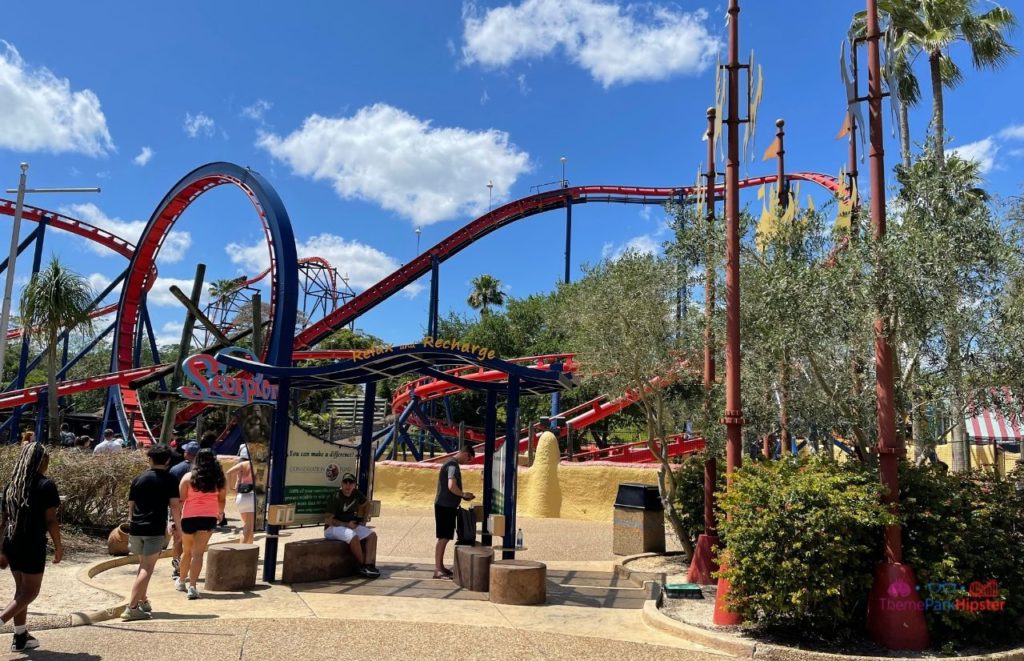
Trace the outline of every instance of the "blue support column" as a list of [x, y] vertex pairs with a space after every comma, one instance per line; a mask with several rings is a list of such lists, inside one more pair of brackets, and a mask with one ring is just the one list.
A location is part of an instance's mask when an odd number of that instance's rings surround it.
[[[150, 315], [149, 314], [147, 305], [143, 309], [142, 317], [146, 334], [149, 342], [149, 346], [154, 364], [160, 364], [162, 360], [157, 346]], [[166, 379], [162, 375], [159, 380], [160, 388], [163, 391], [167, 391]]]
[[489, 389], [486, 394], [484, 455], [483, 486], [484, 532], [482, 536], [482, 544], [489, 547], [492, 543], [492, 531], [487, 528], [488, 515], [494, 513], [493, 502], [493, 470], [495, 446], [496, 426], [497, 390]]
[[[555, 390], [551, 395], [551, 407], [550, 414], [551, 418], [549, 424], [550, 429], [557, 430], [558, 424], [556, 417], [560, 412], [560, 390]], [[554, 372], [562, 372], [562, 363], [554, 363], [550, 366], [550, 370]]]
[[516, 540], [516, 518], [518, 454], [518, 415], [520, 390], [518, 375], [510, 374], [508, 378], [506, 410], [505, 450], [504, 455], [505, 462], [504, 469], [504, 499], [505, 533], [503, 537], [503, 544], [502, 559], [514, 559], [515, 555], [514, 549]]
[[438, 330], [438, 310], [439, 288], [439, 261], [436, 255], [431, 255], [431, 277], [429, 303], [427, 335], [431, 337], [436, 337]]
[[[45, 215], [44, 219], [37, 228], [32, 231], [19, 245], [17, 249], [17, 255], [19, 255], [34, 241], [39, 233], [39, 228], [42, 227], [42, 222], [45, 222]], [[9, 258], [5, 257], [0, 263], [0, 273], [3, 273], [6, 269], [8, 264]]]
[[47, 416], [46, 411], [47, 411], [48, 397], [49, 393], [44, 388], [39, 395], [37, 405], [35, 427], [35, 437], [37, 441], [43, 443], [44, 439], [43, 434], [44, 422]]
[[568, 284], [571, 280], [570, 276], [571, 272], [571, 248], [572, 226], [572, 198], [566, 195], [566, 228], [565, 251], [565, 267], [564, 282]]
[[[267, 505], [279, 505], [284, 503], [288, 437], [290, 424], [289, 413], [289, 383], [287, 378], [281, 378], [279, 384], [277, 404], [274, 409], [271, 433], [271, 457], [268, 496]], [[263, 580], [269, 583], [275, 582], [276, 577], [277, 550], [280, 526], [267, 524], [263, 570]]]
[[367, 382], [365, 388], [363, 410], [361, 442], [359, 448], [359, 456], [357, 482], [359, 490], [364, 494], [369, 494], [369, 482], [370, 468], [373, 461], [372, 451], [374, 414], [375, 410], [376, 390], [376, 382]]

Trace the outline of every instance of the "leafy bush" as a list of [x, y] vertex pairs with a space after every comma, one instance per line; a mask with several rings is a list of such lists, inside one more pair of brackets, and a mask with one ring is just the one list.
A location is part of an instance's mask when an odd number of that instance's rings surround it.
[[[76, 449], [50, 449], [50, 464], [47, 474], [56, 484], [61, 495], [64, 499], [60, 511], [61, 519], [64, 524], [80, 527], [88, 531], [107, 532], [119, 523], [128, 520], [128, 491], [132, 480], [148, 467], [144, 453], [138, 451], [99, 455], [86, 454]], [[7, 484], [20, 449], [18, 445], [0, 446], [0, 478], [3, 484]]]
[[996, 479], [990, 474], [947, 474], [938, 468], [903, 465], [901, 469], [900, 483], [904, 517], [904, 560], [914, 568], [923, 598], [949, 602], [967, 596], [968, 590], [934, 584], [951, 584], [970, 587], [971, 582], [997, 580], [1005, 605], [1001, 612], [927, 609], [925, 613], [930, 634], [934, 644], [999, 643], [1021, 640], [1020, 618], [1024, 613], [1024, 565], [1021, 561], [1021, 551], [1024, 547], [1024, 493], [1015, 486], [1024, 480], [1024, 473], [1019, 470], [1005, 479]]
[[882, 527], [893, 519], [880, 502], [882, 490], [876, 473], [853, 463], [842, 464], [813, 457], [795, 461], [749, 462], [736, 474], [728, 492], [719, 496], [720, 507], [732, 518], [719, 524], [728, 542], [724, 574], [731, 582], [731, 606], [748, 621], [776, 630], [786, 630], [835, 639], [850, 635], [863, 626]]
[[[698, 536], [704, 532], [704, 463], [710, 456], [707, 451], [685, 456], [680, 466], [675, 469], [677, 485], [676, 496], [682, 523], [692, 543], [696, 543]], [[715, 491], [721, 491], [725, 485], [725, 468], [724, 461], [718, 460]]]

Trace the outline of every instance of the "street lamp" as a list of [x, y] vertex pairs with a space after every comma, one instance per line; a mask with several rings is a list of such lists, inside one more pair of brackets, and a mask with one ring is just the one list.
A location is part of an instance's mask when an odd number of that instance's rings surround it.
[[420, 253], [420, 242], [421, 228], [417, 226], [415, 230], [416, 238], [416, 255], [418, 256]]
[[487, 185], [488, 191], [488, 197], [489, 201], [488, 210], [491, 211], [493, 207], [492, 206], [492, 197], [493, 181], [489, 180]]
[[563, 156], [559, 158], [560, 160], [562, 168], [561, 185], [562, 188], [566, 188], [568, 187], [566, 179], [565, 172], [567, 157]]
[[4, 364], [7, 345], [7, 334], [15, 275], [15, 265], [18, 253], [20, 226], [23, 214], [24, 202], [25, 195], [31, 193], [71, 193], [100, 192], [101, 188], [44, 188], [32, 189], [26, 188], [27, 172], [30, 165], [26, 162], [21, 162], [20, 167], [21, 172], [18, 187], [14, 189], [6, 189], [7, 194], [17, 194], [14, 219], [2, 307], [0, 311], [0, 384], [4, 384]]

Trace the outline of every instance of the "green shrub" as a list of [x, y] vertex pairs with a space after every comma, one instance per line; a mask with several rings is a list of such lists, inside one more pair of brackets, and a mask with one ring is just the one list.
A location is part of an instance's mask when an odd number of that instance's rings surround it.
[[933, 644], [1003, 643], [1021, 641], [1021, 629], [1018, 623], [1024, 611], [1024, 494], [1015, 487], [1024, 477], [1019, 470], [1007, 479], [996, 479], [990, 474], [948, 474], [938, 468], [903, 465], [900, 476], [902, 509], [904, 521], [904, 560], [914, 568], [922, 597], [944, 602], [967, 596], [968, 591], [935, 584], [969, 585], [975, 581], [997, 581], [1006, 605], [1001, 612], [927, 609], [925, 613]]
[[[145, 456], [141, 451], [128, 451], [116, 454], [95, 455], [83, 453], [76, 449], [50, 449], [50, 464], [47, 474], [56, 484], [63, 499], [60, 514], [62, 523], [79, 527], [92, 532], [108, 531], [118, 524], [128, 519], [128, 491], [132, 480], [149, 466]], [[18, 445], [0, 446], [0, 484], [5, 484], [9, 481], [14, 464], [20, 449]]]
[[832, 639], [847, 637], [862, 628], [883, 526], [893, 518], [880, 503], [882, 490], [876, 473], [853, 463], [842, 464], [813, 457], [792, 461], [748, 462], [735, 476], [731, 488], [719, 497], [720, 506], [732, 519], [719, 524], [728, 542], [724, 574], [731, 583], [731, 604], [747, 621], [774, 630], [783, 630]]
[[[704, 464], [710, 455], [705, 452], [699, 452], [685, 457], [680, 465], [674, 471], [677, 483], [676, 498], [683, 525], [692, 543], [696, 543], [698, 536], [704, 532]], [[725, 484], [725, 468], [724, 461], [719, 460], [717, 470], [716, 491], [721, 491]]]

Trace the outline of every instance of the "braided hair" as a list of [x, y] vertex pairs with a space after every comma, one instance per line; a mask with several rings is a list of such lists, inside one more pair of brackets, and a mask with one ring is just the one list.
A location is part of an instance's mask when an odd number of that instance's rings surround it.
[[40, 473], [40, 468], [49, 455], [43, 444], [32, 442], [23, 445], [13, 470], [9, 484], [3, 491], [2, 507], [8, 518], [8, 524], [5, 531], [6, 539], [12, 539], [16, 533], [21, 522], [20, 514], [28, 507], [30, 493]]

